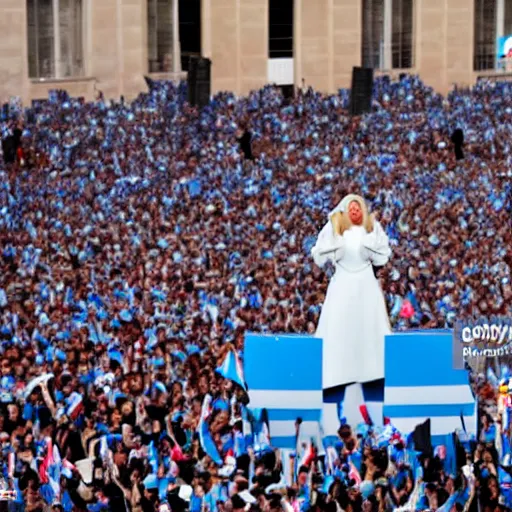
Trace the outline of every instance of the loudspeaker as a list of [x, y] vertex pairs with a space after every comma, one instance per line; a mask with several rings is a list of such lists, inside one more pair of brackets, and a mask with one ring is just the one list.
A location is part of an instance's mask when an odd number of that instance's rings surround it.
[[208, 105], [210, 101], [211, 89], [211, 61], [208, 59], [200, 58], [197, 64], [196, 77], [197, 80], [196, 85], [196, 102], [199, 107], [202, 108]]
[[188, 98], [191, 105], [203, 108], [209, 104], [211, 92], [211, 60], [204, 58], [191, 58], [188, 76]]
[[356, 116], [371, 112], [373, 87], [373, 69], [369, 68], [353, 67], [351, 95], [350, 110], [351, 115]]
[[197, 74], [197, 70], [198, 58], [191, 58], [189, 62], [189, 66], [187, 78], [188, 90], [188, 101], [190, 105], [195, 106], [196, 104], [196, 96]]

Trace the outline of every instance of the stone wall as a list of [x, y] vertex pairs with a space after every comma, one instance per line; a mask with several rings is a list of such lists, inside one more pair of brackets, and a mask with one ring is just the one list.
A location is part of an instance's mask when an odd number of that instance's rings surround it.
[[[100, 90], [108, 98], [118, 98], [123, 94], [129, 100], [145, 89], [144, 76], [148, 71], [147, 52], [147, 0], [85, 0], [85, 78], [37, 82], [28, 79], [26, 0], [1, 0], [0, 7], [0, 102], [7, 101], [11, 95], [21, 96], [25, 103], [45, 93], [48, 89], [65, 86], [72, 94], [80, 93], [90, 100]], [[295, 0], [294, 27], [294, 69], [295, 85], [300, 86], [302, 81], [324, 92], [334, 93], [339, 87], [350, 87], [352, 67], [361, 64], [361, 46], [362, 0]], [[268, 0], [202, 0], [202, 54], [212, 59], [212, 92], [227, 91], [244, 94], [267, 83], [268, 49]], [[445, 94], [454, 84], [467, 85], [474, 83], [476, 76], [472, 69], [473, 41], [473, 0], [416, 0], [414, 20], [415, 40], [414, 68], [411, 72], [420, 74], [424, 81]]]

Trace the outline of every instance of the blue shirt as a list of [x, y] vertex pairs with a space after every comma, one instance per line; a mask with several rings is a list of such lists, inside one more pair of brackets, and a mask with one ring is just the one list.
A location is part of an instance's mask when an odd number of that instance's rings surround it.
[[300, 508], [301, 512], [306, 512], [311, 509], [310, 498], [310, 489], [308, 485], [303, 485], [299, 490], [298, 495], [297, 495], [300, 502]]

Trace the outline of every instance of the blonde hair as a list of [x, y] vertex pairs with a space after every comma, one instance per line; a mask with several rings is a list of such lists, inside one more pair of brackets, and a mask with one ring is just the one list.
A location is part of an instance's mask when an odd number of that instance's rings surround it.
[[[374, 215], [369, 213], [367, 206], [363, 198], [361, 196], [355, 195], [346, 196], [343, 202], [346, 204], [345, 210], [348, 210], [348, 206], [353, 202], [357, 202], [359, 205], [363, 214], [362, 224], [368, 233], [372, 233], [374, 226]], [[347, 211], [342, 212], [338, 211], [331, 215], [331, 222], [333, 226], [334, 233], [341, 236], [346, 230], [353, 226]]]

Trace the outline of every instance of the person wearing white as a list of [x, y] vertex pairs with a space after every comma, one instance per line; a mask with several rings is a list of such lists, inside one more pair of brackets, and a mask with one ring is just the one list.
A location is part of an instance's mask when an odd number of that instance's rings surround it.
[[312, 256], [317, 266], [324, 267], [328, 261], [335, 265], [335, 273], [330, 281], [317, 328], [316, 337], [323, 339], [323, 390], [351, 383], [364, 383], [384, 378], [384, 338], [391, 330], [383, 293], [373, 271], [373, 266], [380, 267], [387, 263], [391, 254], [388, 238], [382, 227], [368, 211], [363, 199], [356, 195], [347, 195], [330, 214], [329, 221], [322, 230], [312, 251]]

